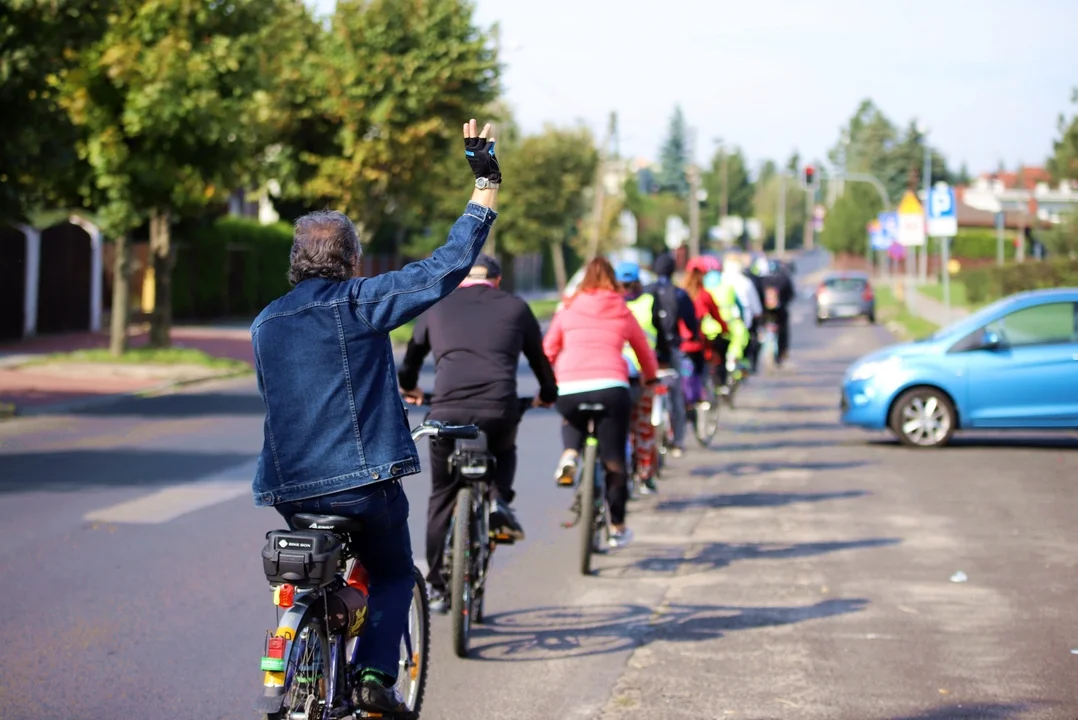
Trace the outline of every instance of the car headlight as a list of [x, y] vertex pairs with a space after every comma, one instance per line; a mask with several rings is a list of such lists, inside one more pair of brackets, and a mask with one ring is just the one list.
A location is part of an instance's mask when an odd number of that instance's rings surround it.
[[850, 380], [853, 381], [865, 380], [896, 369], [901, 363], [901, 359], [895, 355], [886, 359], [866, 362], [854, 367], [850, 375]]

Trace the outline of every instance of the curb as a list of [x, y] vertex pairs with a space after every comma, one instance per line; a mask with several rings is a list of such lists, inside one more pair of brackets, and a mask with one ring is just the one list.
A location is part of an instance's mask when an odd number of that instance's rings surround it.
[[205, 383], [233, 379], [253, 375], [253, 370], [238, 370], [211, 376], [166, 382], [151, 387], [129, 392], [108, 394], [64, 402], [37, 406], [21, 409], [16, 405], [10, 403], [11, 411], [9, 415], [4, 412], [4, 404], [0, 404], [0, 421], [23, 418], [65, 414], [110, 405], [129, 399], [159, 397], [174, 393], [179, 390]]

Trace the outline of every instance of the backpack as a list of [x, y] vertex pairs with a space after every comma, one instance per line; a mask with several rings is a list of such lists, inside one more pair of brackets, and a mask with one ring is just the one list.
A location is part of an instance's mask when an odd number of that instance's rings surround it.
[[678, 306], [676, 288], [672, 283], [655, 284], [652, 294], [657, 298], [654, 308], [654, 324], [660, 335], [667, 343], [673, 342], [673, 347], [680, 345], [678, 326]]

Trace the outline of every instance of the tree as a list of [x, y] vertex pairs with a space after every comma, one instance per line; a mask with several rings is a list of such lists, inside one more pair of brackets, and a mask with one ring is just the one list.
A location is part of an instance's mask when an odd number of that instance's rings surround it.
[[777, 237], [779, 208], [783, 198], [783, 189], [780, 184], [785, 183], [785, 242], [787, 249], [798, 244], [795, 239], [803, 235], [806, 212], [806, 194], [796, 176], [784, 176], [772, 171], [756, 183], [753, 203], [756, 218], [760, 220], [766, 242], [772, 245]]
[[86, 168], [78, 160], [75, 149], [79, 134], [59, 105], [59, 87], [76, 63], [82, 49], [97, 40], [103, 32], [113, 3], [109, 0], [68, 0], [62, 3], [48, 3], [35, 0], [9, 0], [0, 6], [0, 117], [0, 221], [14, 222], [26, 220], [34, 209], [69, 206], [78, 195], [78, 185]]
[[868, 240], [867, 225], [883, 209], [881, 200], [875, 189], [864, 183], [848, 183], [843, 194], [829, 211], [821, 239], [822, 244], [830, 251], [836, 253], [864, 253]]
[[967, 186], [972, 183], [972, 178], [966, 162], [963, 162], [958, 173], [954, 178], [955, 185]]
[[672, 192], [682, 196], [686, 195], [689, 187], [686, 171], [689, 160], [688, 132], [681, 107], [677, 105], [671, 119], [667, 138], [660, 151], [660, 171], [657, 180], [660, 191]]
[[718, 224], [722, 210], [722, 199], [725, 181], [727, 194], [728, 215], [748, 218], [752, 216], [755, 187], [748, 173], [746, 160], [740, 148], [736, 148], [725, 156], [725, 179], [723, 169], [723, 152], [719, 151], [713, 156], [709, 170], [704, 173], [702, 185], [707, 192], [707, 204], [702, 213], [702, 223], [705, 227]]
[[81, 149], [93, 169], [94, 183], [107, 197], [100, 212], [106, 228], [117, 238], [117, 264], [112, 347], [114, 354], [126, 348], [126, 277], [127, 235], [147, 216], [150, 222], [150, 245], [155, 294], [150, 337], [152, 346], [168, 347], [171, 322], [171, 272], [175, 259], [169, 227], [178, 214], [198, 209], [223, 198], [252, 171], [268, 140], [266, 132], [275, 50], [305, 9], [290, 0], [233, 0], [229, 3], [196, 3], [185, 0], [119, 0], [104, 36], [84, 53], [79, 68], [68, 75], [63, 103], [86, 137]]
[[460, 124], [497, 96], [499, 68], [490, 36], [473, 25], [473, 4], [460, 0], [338, 0], [331, 28], [321, 44], [322, 57], [306, 69], [318, 118], [309, 117], [301, 130], [324, 127], [323, 134], [306, 138], [306, 144], [295, 153], [302, 182], [301, 195], [309, 204], [334, 206], [352, 216], [365, 241], [373, 235], [386, 216], [405, 206], [438, 160], [460, 143]]
[[[1058, 120], [1059, 139], [1055, 140], [1053, 144], [1053, 156], [1049, 159], [1048, 168], [1055, 180], [1078, 180], [1078, 112], [1068, 121], [1062, 113]], [[1078, 105], [1078, 88], [1075, 88], [1072, 95], [1072, 103]]]
[[593, 182], [598, 160], [598, 152], [590, 131], [584, 126], [563, 128], [547, 125], [541, 133], [523, 137], [506, 162], [507, 172], [512, 172], [512, 177], [499, 194], [499, 249], [510, 255], [550, 249], [559, 290], [564, 288], [567, 278], [563, 249], [574, 228], [578, 227], [589, 208], [585, 191]]

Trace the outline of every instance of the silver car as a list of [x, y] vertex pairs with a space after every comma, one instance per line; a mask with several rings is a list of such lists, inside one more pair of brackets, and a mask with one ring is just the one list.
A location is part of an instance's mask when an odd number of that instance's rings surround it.
[[816, 316], [816, 324], [821, 324], [826, 320], [847, 318], [866, 317], [870, 323], [875, 323], [875, 299], [869, 277], [865, 272], [846, 271], [828, 273], [815, 292]]

